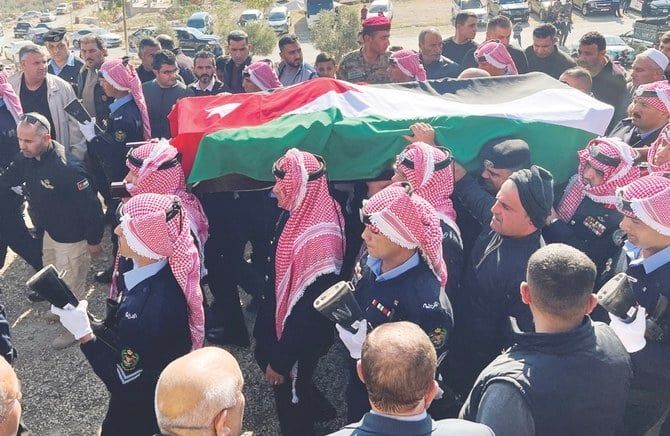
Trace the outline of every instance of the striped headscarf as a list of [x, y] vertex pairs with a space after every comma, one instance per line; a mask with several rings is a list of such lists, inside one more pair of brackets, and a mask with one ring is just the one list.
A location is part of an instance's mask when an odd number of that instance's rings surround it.
[[629, 217], [638, 219], [659, 233], [666, 236], [670, 236], [670, 179], [667, 174], [659, 173], [653, 173], [636, 180], [624, 187], [617, 190], [617, 195], [618, 199], [617, 208], [620, 212]]
[[111, 86], [120, 91], [129, 91], [141, 113], [144, 134], [144, 139], [151, 139], [151, 129], [148, 111], [142, 88], [142, 84], [133, 66], [129, 64], [126, 59], [115, 59], [104, 62], [100, 68], [100, 73], [103, 77]]
[[5, 103], [10, 113], [16, 122], [18, 123], [19, 116], [23, 113], [22, 107], [19, 96], [15, 92], [11, 85], [7, 81], [6, 73], [0, 71], [0, 97]]

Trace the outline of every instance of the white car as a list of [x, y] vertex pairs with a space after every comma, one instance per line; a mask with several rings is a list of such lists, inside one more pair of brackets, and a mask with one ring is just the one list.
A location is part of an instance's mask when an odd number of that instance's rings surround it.
[[56, 7], [55, 9], [56, 15], [63, 15], [68, 13], [71, 12], [71, 4], [67, 3], [59, 3]]
[[238, 21], [238, 25], [242, 27], [249, 23], [255, 22], [259, 22], [263, 20], [264, 16], [263, 12], [257, 9], [247, 9], [249, 10], [244, 10], [240, 16]]
[[393, 16], [393, 8], [391, 0], [374, 0], [369, 7], [367, 17], [373, 17], [379, 15], [380, 10], [384, 16], [390, 20], [392, 20]]
[[120, 47], [122, 39], [120, 35], [113, 33], [106, 29], [102, 28], [90, 28], [88, 29], [83, 29], [73, 33], [71, 38], [74, 48], [79, 48], [79, 40], [84, 36], [88, 34], [95, 34], [101, 37], [105, 43], [107, 48]]

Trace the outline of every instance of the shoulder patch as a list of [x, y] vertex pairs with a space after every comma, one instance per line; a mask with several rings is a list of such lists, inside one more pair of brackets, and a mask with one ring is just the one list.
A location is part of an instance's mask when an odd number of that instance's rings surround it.
[[139, 363], [140, 359], [140, 355], [131, 349], [127, 348], [121, 351], [121, 366], [124, 371], [132, 371], [136, 368]]
[[429, 335], [429, 338], [434, 347], [437, 349], [441, 348], [445, 344], [447, 337], [447, 333], [444, 328], [438, 327], [433, 330]]
[[117, 142], [125, 142], [127, 135], [123, 130], [119, 130], [114, 133], [114, 137]]
[[89, 182], [87, 178], [81, 179], [83, 180], [78, 181], [76, 185], [78, 190], [80, 191], [84, 190], [89, 187]]

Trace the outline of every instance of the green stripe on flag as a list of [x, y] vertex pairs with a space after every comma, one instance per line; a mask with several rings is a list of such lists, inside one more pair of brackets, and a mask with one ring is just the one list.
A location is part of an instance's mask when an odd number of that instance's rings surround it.
[[390, 119], [378, 116], [344, 118], [338, 108], [332, 108], [320, 112], [286, 115], [257, 127], [219, 130], [202, 138], [189, 179], [189, 184], [232, 174], [241, 174], [260, 181], [274, 181], [271, 171], [273, 162], [292, 147], [318, 154], [326, 159], [329, 180], [340, 181], [373, 178], [392, 165], [394, 158], [408, 143], [401, 136], [410, 133], [409, 126], [415, 122], [422, 121], [431, 124], [436, 130], [437, 142], [450, 148], [457, 159], [473, 171], [479, 164], [476, 160], [480, 147], [489, 140], [497, 137], [510, 136], [524, 139], [530, 144], [532, 162], [548, 169], [553, 173], [556, 184], [564, 182], [576, 171], [577, 161], [576, 152], [597, 135], [578, 129], [546, 123], [487, 116], [446, 116], [418, 119]]

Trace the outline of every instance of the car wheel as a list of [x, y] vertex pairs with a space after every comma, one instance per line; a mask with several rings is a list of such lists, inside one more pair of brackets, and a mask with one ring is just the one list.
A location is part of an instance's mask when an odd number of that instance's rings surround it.
[[585, 17], [588, 15], [588, 9], [586, 4], [583, 4], [581, 10], [582, 15]]

